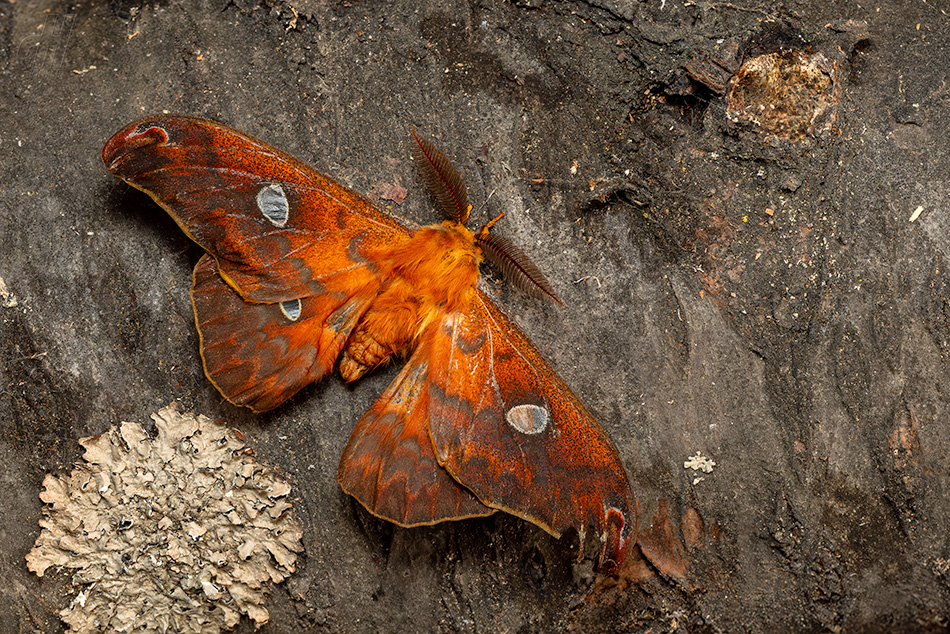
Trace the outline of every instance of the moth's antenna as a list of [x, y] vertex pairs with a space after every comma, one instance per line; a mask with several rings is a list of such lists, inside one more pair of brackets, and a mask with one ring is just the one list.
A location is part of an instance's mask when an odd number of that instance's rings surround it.
[[468, 202], [466, 189], [460, 173], [456, 170], [447, 157], [430, 142], [419, 136], [414, 127], [411, 134], [415, 143], [411, 146], [414, 161], [421, 173], [426, 186], [433, 192], [444, 212], [447, 216], [463, 225], [467, 222], [472, 208]]
[[502, 271], [503, 275], [516, 286], [535, 298], [552, 300], [563, 306], [562, 302], [556, 295], [540, 270], [520, 248], [503, 236], [490, 233], [489, 229], [505, 215], [502, 213], [484, 226], [476, 235], [475, 241], [485, 255]]
[[[445, 214], [450, 218], [464, 225], [470, 216], [472, 208], [467, 199], [467, 192], [461, 176], [446, 156], [430, 142], [419, 135], [413, 127], [411, 134], [413, 140], [412, 153], [414, 161], [420, 171], [427, 186], [435, 195]], [[505, 237], [489, 233], [490, 228], [503, 217], [503, 212], [483, 227], [475, 236], [476, 243], [488, 259], [492, 261], [513, 284], [532, 296], [541, 299], [549, 299], [563, 305], [539, 269], [522, 250]], [[495, 193], [493, 190], [486, 198], [486, 202]]]

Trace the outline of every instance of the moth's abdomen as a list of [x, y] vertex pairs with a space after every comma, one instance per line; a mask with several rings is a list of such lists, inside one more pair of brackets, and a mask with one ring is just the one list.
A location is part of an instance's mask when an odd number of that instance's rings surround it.
[[370, 332], [364, 329], [360, 329], [353, 333], [348, 341], [340, 362], [340, 374], [348, 382], [359, 378], [368, 371], [376, 367], [387, 360], [393, 352], [376, 340]]

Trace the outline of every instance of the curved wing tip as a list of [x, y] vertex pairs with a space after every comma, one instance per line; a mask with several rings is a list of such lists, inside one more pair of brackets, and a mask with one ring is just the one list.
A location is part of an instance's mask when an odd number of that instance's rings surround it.
[[[156, 117], [138, 120], [124, 127], [113, 135], [106, 143], [102, 150], [101, 157], [104, 164], [111, 173], [115, 174], [124, 160], [130, 155], [141, 148], [152, 145], [159, 145], [167, 142], [168, 138], [167, 132], [159, 126], [159, 119]], [[143, 124], [148, 125], [143, 130]]]

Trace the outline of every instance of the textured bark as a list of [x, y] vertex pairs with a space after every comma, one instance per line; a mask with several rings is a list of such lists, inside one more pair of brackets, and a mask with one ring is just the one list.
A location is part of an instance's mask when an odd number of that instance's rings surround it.
[[[39, 533], [43, 476], [67, 473], [82, 451], [77, 441], [125, 420], [138, 422], [171, 401], [240, 428], [260, 459], [290, 475], [305, 548], [295, 574], [271, 594], [269, 632], [826, 631], [942, 631], [950, 617], [950, 483], [946, 457], [950, 449], [950, 290], [947, 203], [950, 40], [940, 3], [785, 2], [716, 1], [319, 2], [315, 0], [113, 3], [20, 2], [0, 4], [0, 476], [1, 632], [62, 632], [57, 611], [70, 601], [67, 573], [30, 574], [24, 558]], [[202, 372], [187, 290], [199, 252], [158, 207], [105, 172], [98, 155], [107, 137], [134, 118], [164, 110], [214, 118], [286, 150], [362, 193], [409, 192], [380, 202], [423, 224], [441, 219], [412, 165], [408, 136], [413, 125], [447, 153], [467, 179], [475, 226], [506, 211], [497, 228], [537, 261], [565, 308], [534, 300], [499, 283], [499, 300], [599, 419], [621, 452], [641, 505], [642, 544], [618, 579], [599, 579], [575, 559], [579, 545], [502, 515], [422, 529], [399, 529], [375, 519], [339, 490], [336, 465], [353, 425], [396, 374], [391, 366], [350, 387], [331, 377], [269, 415], [257, 416], [224, 403]]]

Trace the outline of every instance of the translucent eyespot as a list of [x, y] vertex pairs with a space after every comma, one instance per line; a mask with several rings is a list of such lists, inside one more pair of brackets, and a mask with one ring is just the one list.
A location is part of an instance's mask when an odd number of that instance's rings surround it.
[[524, 404], [510, 408], [506, 414], [506, 420], [513, 428], [522, 433], [531, 435], [540, 433], [547, 427], [548, 417], [548, 413], [545, 408], [530, 404]]
[[286, 225], [289, 215], [289, 204], [283, 189], [277, 184], [271, 184], [261, 189], [258, 193], [256, 199], [257, 204], [262, 214], [274, 225], [278, 227], [282, 227]]
[[291, 301], [280, 302], [279, 305], [280, 309], [284, 316], [291, 321], [297, 321], [301, 314], [302, 307], [299, 299], [289, 300]]

